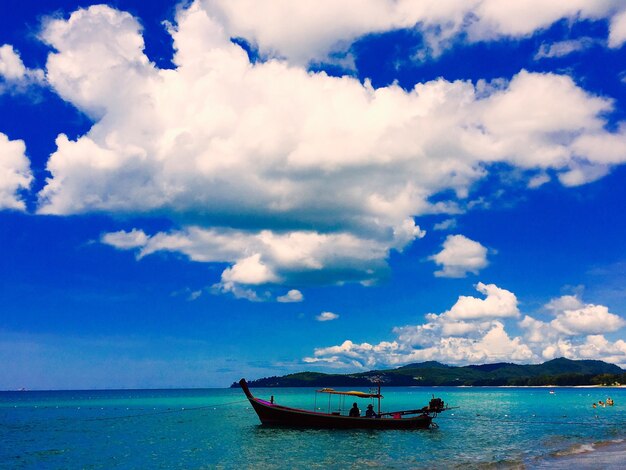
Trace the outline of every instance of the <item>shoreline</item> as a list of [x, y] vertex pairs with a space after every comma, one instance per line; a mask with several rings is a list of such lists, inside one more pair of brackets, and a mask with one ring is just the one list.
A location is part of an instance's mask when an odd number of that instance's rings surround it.
[[[620, 385], [548, 385], [526, 386], [494, 386], [494, 388], [583, 388], [581, 389], [590, 388], [609, 388], [613, 389], [622, 388], [626, 388], [626, 385]], [[468, 387], [474, 387], [473, 385]]]
[[618, 439], [579, 444], [574, 445], [566, 449], [552, 453], [547, 456], [529, 464], [529, 468], [573, 469], [600, 468], [623, 468], [624, 462], [626, 462], [626, 439], [622, 438]]

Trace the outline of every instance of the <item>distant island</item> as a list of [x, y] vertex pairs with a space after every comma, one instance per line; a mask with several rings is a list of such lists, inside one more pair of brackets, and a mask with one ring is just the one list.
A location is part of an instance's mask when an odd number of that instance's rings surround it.
[[[249, 387], [355, 387], [370, 386], [376, 379], [386, 386], [544, 386], [619, 385], [626, 384], [626, 371], [616, 365], [597, 360], [572, 360], [564, 358], [557, 358], [541, 364], [529, 365], [509, 363], [501, 363], [461, 366], [452, 366], [433, 361], [414, 363], [388, 370], [373, 370], [368, 372], [344, 374], [329, 374], [314, 372], [303, 372], [279, 376], [268, 377], [249, 381]], [[240, 387], [235, 381], [230, 388]]]

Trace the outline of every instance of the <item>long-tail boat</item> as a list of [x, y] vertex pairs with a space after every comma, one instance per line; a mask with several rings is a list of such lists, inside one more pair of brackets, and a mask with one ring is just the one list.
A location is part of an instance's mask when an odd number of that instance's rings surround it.
[[380, 393], [380, 383], [377, 392], [371, 393], [352, 391], [338, 391], [328, 388], [319, 390], [316, 392], [360, 398], [378, 399], [378, 413], [373, 413], [373, 416], [351, 416], [343, 415], [339, 412], [327, 412], [311, 411], [283, 406], [274, 403], [273, 395], [269, 402], [253, 396], [248, 387], [246, 380], [242, 378], [239, 383], [263, 425], [307, 428], [340, 429], [424, 429], [437, 426], [432, 420], [439, 413], [448, 409], [440, 398], [433, 398], [428, 405], [420, 409], [380, 413], [380, 401], [383, 397]]

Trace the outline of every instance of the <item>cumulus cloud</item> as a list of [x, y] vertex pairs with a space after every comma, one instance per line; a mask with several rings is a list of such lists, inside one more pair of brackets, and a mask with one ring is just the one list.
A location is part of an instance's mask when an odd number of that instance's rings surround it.
[[[55, 20], [42, 35], [58, 52], [48, 58], [49, 81], [62, 96], [89, 114], [102, 117], [90, 132], [74, 142], [61, 135], [48, 165], [53, 177], [40, 195], [42, 213], [72, 213], [90, 210], [147, 210], [159, 208], [181, 211], [201, 208], [212, 214], [237, 207], [246, 215], [257, 209], [267, 217], [278, 214], [295, 222], [324, 222], [323, 212], [331, 207], [323, 193], [333, 194], [331, 215], [346, 215], [348, 224], [366, 223], [373, 217], [395, 218], [398, 224], [409, 215], [444, 209], [427, 203], [431, 194], [449, 188], [466, 194], [468, 185], [485, 174], [475, 168], [479, 162], [504, 161], [524, 167], [568, 169], [574, 159], [573, 144], [591, 132], [606, 136], [600, 114], [611, 109], [610, 101], [588, 95], [567, 77], [522, 72], [504, 89], [440, 80], [418, 85], [409, 93], [393, 85], [375, 90], [354, 80], [310, 73], [273, 61], [252, 65], [243, 50], [229, 41], [221, 26], [195, 4], [180, 14], [177, 29], [173, 30], [178, 70], [156, 70], [141, 51], [143, 44], [138, 23], [129, 15], [101, 6], [75, 12], [68, 21]], [[399, 169], [388, 176], [382, 172], [392, 164]], [[320, 181], [336, 190], [321, 192]], [[577, 161], [585, 158], [585, 153], [576, 152]], [[371, 184], [378, 176], [382, 184]]]
[[332, 363], [339, 367], [351, 367], [370, 368], [383, 365], [390, 366], [395, 366], [412, 362], [436, 360], [451, 364], [481, 363], [507, 360], [526, 361], [533, 359], [533, 354], [529, 347], [521, 342], [521, 337], [511, 338], [505, 330], [503, 324], [499, 322], [494, 322], [489, 329], [477, 339], [462, 337], [440, 337], [437, 343], [426, 347], [414, 348], [400, 341], [384, 342], [374, 345], [367, 343], [356, 344], [351, 341], [345, 341], [342, 345], [315, 349], [313, 356], [302, 358], [305, 363]]
[[177, 252], [186, 254], [192, 261], [226, 263], [232, 264], [222, 272], [222, 283], [256, 285], [271, 283], [339, 283], [348, 280], [365, 282], [383, 276], [388, 268], [385, 261], [389, 250], [397, 241], [394, 237], [389, 240], [371, 240], [359, 238], [349, 233], [323, 233], [304, 231], [294, 231], [287, 233], [277, 233], [269, 230], [255, 231], [236, 230], [228, 228], [216, 228], [188, 227], [184, 230], [158, 233], [150, 236], [139, 230], [112, 232], [102, 236], [101, 241], [118, 249], [125, 250], [132, 249], [137, 251], [139, 259], [157, 252]]
[[601, 0], [556, 0], [547, 5], [543, 4], [540, 0], [515, 0], [504, 3], [497, 0], [482, 0], [474, 11], [479, 18], [468, 26], [469, 35], [476, 39], [494, 38], [500, 36], [506, 36], [519, 37], [528, 35], [537, 30], [547, 27], [556, 21], [565, 18], [573, 20], [587, 19], [596, 20], [613, 16], [620, 6], [623, 10], [623, 3], [618, 0], [609, 1]]
[[25, 67], [20, 57], [16, 52], [11, 45], [5, 44], [0, 47], [0, 75], [6, 80], [15, 80], [15, 81], [23, 79], [26, 74], [27, 69]]
[[556, 315], [560, 314], [568, 310], [577, 310], [584, 307], [583, 303], [577, 295], [565, 295], [560, 297], [552, 299], [545, 305], [546, 309]]
[[493, 284], [486, 285], [481, 282], [476, 285], [476, 290], [485, 295], [486, 299], [481, 299], [469, 296], [460, 296], [452, 308], [444, 314], [451, 319], [468, 320], [514, 317], [519, 316], [519, 311], [517, 305], [517, 298], [513, 293], [505, 289], [500, 288]]
[[335, 319], [339, 318], [339, 315], [332, 312], [325, 311], [316, 316], [316, 320], [322, 322], [335, 320]]
[[421, 325], [412, 325], [394, 328], [393, 332], [398, 336], [398, 340], [403, 344], [409, 346], [432, 347], [438, 345], [443, 337], [462, 337], [466, 339], [478, 339], [496, 326], [501, 325], [500, 320], [508, 318], [517, 318], [520, 314], [517, 305], [517, 297], [511, 292], [492, 284], [486, 285], [479, 282], [476, 286], [476, 290], [485, 295], [484, 299], [468, 296], [460, 296], [451, 309], [440, 314], [430, 313], [426, 315], [427, 322]]
[[40, 84], [44, 82], [44, 73], [42, 70], [32, 69], [25, 67], [18, 52], [14, 49], [12, 45], [6, 44], [0, 46], [0, 93], [7, 89], [23, 88], [32, 84]]
[[290, 289], [285, 295], [277, 297], [277, 301], [281, 303], [288, 303], [301, 302], [305, 299], [303, 295], [299, 290], [295, 289]]
[[549, 323], [552, 327], [566, 335], [593, 334], [598, 334], [615, 331], [626, 325], [626, 321], [617, 315], [610, 313], [606, 306], [598, 305], [588, 305], [574, 310], [566, 310]]
[[573, 295], [551, 300], [545, 308], [555, 314], [553, 321], [543, 321], [527, 315], [517, 323], [523, 334], [513, 337], [507, 330], [506, 322], [520, 317], [515, 294], [493, 285], [478, 284], [477, 290], [486, 295], [485, 300], [461, 295], [450, 310], [439, 314], [426, 314], [424, 323], [393, 328], [395, 339], [377, 344], [362, 343], [346, 340], [340, 345], [316, 348], [312, 356], [302, 359], [308, 363], [343, 368], [370, 368], [384, 366], [395, 366], [412, 362], [435, 360], [451, 364], [485, 363], [506, 361], [527, 362], [539, 362], [561, 356], [573, 359], [600, 359], [622, 365], [626, 365], [626, 344], [622, 339], [612, 342], [598, 332], [598, 325], [603, 326], [602, 333], [614, 332], [626, 325], [626, 321], [617, 315], [609, 313], [607, 307], [584, 303]]
[[593, 359], [597, 359], [601, 358], [606, 361], [621, 364], [623, 368], [626, 361], [626, 342], [621, 339], [614, 342], [609, 341], [602, 335], [589, 335], [583, 343], [574, 347], [574, 353], [576, 357]]
[[33, 177], [30, 168], [30, 162], [25, 154], [25, 143], [21, 140], [11, 140], [4, 134], [0, 132], [0, 210], [4, 209], [25, 210], [25, 204], [20, 194], [20, 190], [26, 190], [30, 187]]
[[[426, 234], [413, 220], [423, 214], [461, 212], [473, 183], [489, 174], [491, 163], [503, 162], [524, 169], [553, 170], [564, 185], [577, 185], [596, 179], [626, 160], [626, 133], [607, 131], [604, 115], [612, 109], [612, 101], [586, 93], [567, 76], [521, 72], [509, 82], [430, 81], [405, 90], [395, 85], [376, 89], [349, 77], [332, 77], [273, 59], [252, 64], [244, 50], [229, 40], [238, 30], [227, 8], [237, 9], [246, 3], [195, 2], [179, 11], [175, 24], [169, 25], [175, 46], [174, 70], [159, 70], [144, 54], [140, 23], [129, 14], [101, 5], [75, 11], [69, 18], [48, 20], [40, 37], [53, 49], [46, 64], [48, 82], [54, 91], [96, 121], [88, 133], [72, 141], [61, 133], [46, 168], [52, 174], [38, 195], [38, 213], [63, 215], [96, 212], [169, 216], [179, 229], [140, 237], [140, 227], [125, 247], [106, 235], [102, 240], [122, 249], [137, 249], [140, 257], [161, 250], [180, 251], [197, 261], [230, 263], [221, 282], [242, 285], [294, 282], [303, 271], [307, 280], [375, 282], [386, 270], [386, 259], [391, 250], [400, 250]], [[442, 275], [462, 275], [482, 268], [479, 252], [471, 265], [443, 266]], [[567, 11], [591, 14], [592, 8], [578, 4]], [[431, 196], [445, 192], [453, 196], [433, 204]], [[295, 25], [306, 16], [296, 14], [284, 24]], [[485, 18], [502, 14], [501, 9], [484, 10]], [[286, 10], [309, 8], [290, 2]], [[602, 152], [594, 142], [611, 142]], [[276, 5], [272, 4], [262, 11], [268, 16]], [[565, 10], [555, 8], [552, 16]]]
[[589, 335], [581, 341], [574, 342], [569, 339], [560, 339], [553, 344], [546, 346], [542, 353], [542, 357], [547, 360], [557, 357], [566, 357], [572, 359], [588, 359], [601, 360], [617, 364], [624, 368], [626, 365], [626, 342], [620, 339], [611, 343], [604, 335]]
[[610, 312], [606, 306], [585, 303], [576, 295], [566, 295], [553, 299], [545, 305], [546, 310], [550, 311], [555, 317], [549, 324], [550, 327], [563, 335], [572, 336], [584, 334], [589, 335], [614, 332], [626, 325], [626, 321], [619, 316]]
[[594, 20], [611, 18], [611, 45], [621, 41], [621, 18], [614, 13], [624, 4], [618, 0], [554, 0], [546, 4], [539, 0], [463, 0], [441, 1], [389, 0], [359, 0], [300, 2], [281, 0], [264, 3], [261, 9], [254, 0], [202, 0], [203, 8], [220, 18], [231, 36], [243, 37], [258, 46], [264, 55], [284, 57], [294, 63], [301, 64], [327, 58], [330, 52], [348, 50], [351, 43], [360, 36], [405, 28], [413, 29], [422, 34], [431, 53], [438, 53], [461, 35], [468, 41], [482, 41], [508, 37], [525, 37], [563, 18], [573, 21], [584, 19]]
[[441, 270], [435, 272], [435, 276], [455, 278], [465, 277], [469, 273], [477, 274], [480, 270], [487, 266], [487, 249], [479, 243], [468, 238], [462, 235], [449, 235], [444, 242], [442, 251], [430, 257], [436, 264], [443, 266]]
[[260, 254], [255, 254], [245, 258], [241, 259], [231, 267], [226, 269], [222, 274], [222, 282], [255, 285], [264, 284], [278, 281], [278, 278], [271, 268], [264, 264], [261, 260]]

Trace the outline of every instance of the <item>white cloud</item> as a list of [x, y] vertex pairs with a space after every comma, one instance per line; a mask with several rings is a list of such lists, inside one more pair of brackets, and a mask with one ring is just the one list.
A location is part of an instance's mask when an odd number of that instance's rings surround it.
[[616, 132], [609, 135], [593, 132], [578, 137], [573, 144], [573, 150], [580, 154], [589, 156], [589, 163], [597, 164], [601, 168], [605, 168], [609, 165], [619, 163], [623, 160], [621, 156], [626, 150], [626, 126], [622, 123]]
[[[601, 354], [600, 349], [596, 349], [597, 354], [593, 355], [589, 352], [595, 349], [590, 346], [589, 338], [608, 333], [614, 332], [626, 326], [626, 321], [618, 315], [609, 312], [608, 308], [602, 305], [586, 304], [576, 295], [567, 295], [553, 299], [544, 306], [556, 317], [548, 322], [538, 320], [526, 315], [519, 325], [525, 332], [524, 337], [544, 359], [550, 359], [560, 356], [575, 358], [588, 358], [599, 359], [622, 364], [626, 361], [626, 357], [609, 359]], [[619, 340], [615, 343], [605, 343], [614, 349], [623, 340]]]
[[299, 290], [295, 289], [290, 289], [285, 295], [277, 297], [277, 301], [281, 303], [287, 303], [302, 302], [304, 299], [303, 295]]
[[339, 233], [323, 234], [315, 232], [297, 231], [286, 233], [277, 233], [266, 230], [257, 232], [220, 228], [204, 229], [200, 227], [189, 227], [183, 230], [149, 236], [140, 230], [113, 232], [102, 236], [101, 241], [122, 250], [137, 249], [139, 258], [161, 251], [170, 251], [183, 253], [193, 261], [206, 262], [223, 262], [233, 264], [222, 272], [222, 283], [256, 285], [271, 283], [336, 283], [348, 280], [365, 281], [383, 276], [387, 268], [385, 262], [390, 247], [396, 243], [396, 239], [384, 240], [360, 239], [350, 233]]
[[610, 342], [602, 335], [589, 335], [584, 343], [576, 347], [575, 351], [576, 357], [592, 359], [601, 359], [609, 362], [621, 364], [622, 369], [626, 364], [626, 342], [620, 339], [614, 342]]
[[479, 243], [468, 238], [462, 235], [449, 235], [444, 242], [442, 251], [429, 258], [444, 268], [434, 273], [438, 277], [448, 277], [455, 278], [464, 277], [469, 273], [477, 274], [482, 269], [487, 266], [487, 249]]
[[322, 322], [335, 320], [335, 319], [339, 318], [339, 315], [332, 312], [325, 311], [316, 316], [316, 320]]
[[0, 132], [0, 210], [6, 209], [21, 210], [25, 210], [25, 204], [19, 193], [22, 190], [26, 190], [30, 187], [33, 177], [30, 168], [30, 163], [25, 154], [25, 143], [21, 140], [11, 140], [4, 134]]
[[0, 77], [9, 82], [26, 84], [35, 83], [43, 83], [44, 79], [44, 71], [37, 69], [30, 69], [25, 67], [18, 52], [14, 49], [12, 45], [6, 44], [0, 46]]
[[560, 297], [552, 299], [545, 305], [546, 309], [556, 315], [568, 310], [575, 310], [583, 308], [584, 304], [577, 295], [565, 295]]
[[17, 81], [23, 79], [26, 74], [26, 69], [19, 55], [15, 51], [11, 45], [5, 44], [0, 47], [0, 74], [4, 79]]
[[0, 94], [6, 89], [24, 88], [32, 84], [42, 84], [44, 81], [44, 71], [36, 69], [30, 69], [24, 66], [20, 56], [15, 50], [12, 45], [6, 44], [0, 46]]
[[533, 189], [537, 188], [547, 183], [551, 180], [550, 176], [545, 173], [540, 173], [531, 178], [528, 183], [528, 188]]
[[254, 290], [240, 285], [234, 282], [221, 280], [222, 281], [213, 285], [211, 289], [213, 294], [229, 294], [238, 299], [244, 299], [253, 302], [261, 302], [269, 299], [269, 293], [267, 293], [260, 295]]
[[609, 36], [608, 43], [609, 47], [616, 48], [621, 47], [626, 40], [626, 10], [622, 11], [611, 18], [609, 29]]
[[597, 180], [605, 176], [609, 173], [610, 167], [606, 165], [595, 163], [583, 163], [585, 162], [571, 165], [569, 169], [558, 176], [560, 182], [565, 186], [577, 186], [589, 183]]
[[436, 343], [427, 347], [415, 349], [399, 341], [387, 342], [382, 342], [376, 345], [366, 343], [356, 344], [348, 340], [341, 345], [315, 349], [313, 356], [304, 358], [304, 362], [313, 363], [320, 362], [325, 363], [330, 362], [338, 366], [349, 367], [371, 368], [382, 365], [393, 366], [411, 362], [418, 362], [430, 360], [436, 360], [451, 364], [479, 363], [510, 360], [521, 361], [525, 362], [534, 358], [533, 354], [529, 347], [521, 342], [519, 337], [511, 339], [500, 322], [495, 322], [478, 340], [461, 337], [440, 337]]
[[[375, 90], [352, 79], [309, 73], [274, 61], [251, 66], [244, 51], [224, 38], [220, 25], [197, 8], [182, 11], [175, 37], [177, 70], [157, 70], [141, 52], [142, 42], [138, 24], [129, 16], [101, 6], [75, 12], [68, 22], [53, 21], [42, 36], [60, 51], [48, 59], [49, 80], [57, 92], [84, 111], [102, 118], [87, 135], [74, 142], [61, 135], [48, 167], [54, 176], [41, 194], [42, 212], [71, 213], [92, 210], [190, 209], [192, 203], [212, 212], [236, 206], [246, 214], [259, 209], [268, 217], [276, 214], [313, 220], [332, 206], [320, 189], [320, 180], [333, 187], [332, 216], [342, 209], [351, 224], [368, 223], [368, 218], [393, 217], [398, 225], [410, 215], [436, 210], [425, 201], [433, 193], [450, 187], [466, 194], [468, 185], [485, 174], [474, 167], [481, 161], [506, 161], [520, 166], [565, 169], [574, 161], [569, 144], [589, 131], [606, 136], [599, 114], [610, 110], [611, 102], [586, 94], [567, 77], [521, 72], [505, 89], [474, 88], [470, 83], [439, 80], [419, 85], [408, 93], [395, 86]], [[392, 164], [398, 168], [378, 184], [370, 184]], [[118, 85], [123, 76], [125, 86], [121, 94]], [[100, 50], [96, 61], [93, 49]]]
[[[516, 295], [492, 285], [488, 286], [481, 284], [476, 287], [488, 297], [484, 300], [461, 296], [451, 309], [441, 314], [427, 314], [422, 324], [397, 327], [393, 329], [395, 339], [377, 344], [361, 343], [345, 340], [341, 345], [316, 348], [312, 356], [304, 358], [306, 363], [342, 368], [370, 368], [433, 360], [451, 364], [483, 363], [509, 361], [526, 363], [543, 361], [562, 356], [574, 359], [599, 359], [622, 365], [626, 364], [626, 344], [622, 339], [612, 342], [597, 332], [597, 325], [604, 325], [604, 332], [614, 332], [626, 325], [625, 321], [616, 315], [608, 313], [607, 307], [585, 304], [573, 296], [565, 296], [546, 305], [557, 315], [552, 322], [544, 322], [527, 315], [517, 324], [524, 334], [513, 337], [507, 332], [506, 320], [519, 317]], [[578, 310], [561, 310], [573, 306]]]
[[478, 320], [513, 317], [518, 317], [519, 313], [516, 296], [510, 291], [500, 288], [493, 284], [486, 285], [482, 283], [478, 283], [475, 288], [486, 296], [485, 300], [469, 296], [460, 296], [456, 303], [444, 315], [451, 319], [460, 320]]
[[457, 224], [457, 223], [456, 219], [446, 219], [440, 222], [435, 224], [433, 227], [434, 230], [441, 230], [443, 231], [456, 228]]
[[479, 3], [475, 10], [478, 20], [470, 24], [468, 28], [471, 37], [478, 39], [496, 38], [500, 36], [508, 36], [519, 37], [529, 35], [535, 31], [546, 27], [563, 18], [574, 20], [585, 19], [601, 19], [611, 16], [617, 7], [623, 6], [620, 0], [609, 1], [603, 0], [556, 0], [546, 3], [539, 0], [512, 0], [504, 3], [498, 0], [484, 0]]
[[[304, 64], [312, 60], [324, 60], [331, 51], [347, 51], [354, 40], [363, 35], [404, 28], [412, 28], [423, 34], [431, 52], [436, 54], [464, 33], [467, 41], [491, 40], [503, 37], [525, 37], [563, 18], [573, 21], [585, 19], [597, 20], [611, 17], [624, 4], [619, 0], [553, 0], [548, 3], [538, 0], [510, 0], [506, 2], [499, 0], [358, 0], [302, 2], [279, 0], [264, 3], [261, 9], [254, 0], [203, 0], [202, 7], [221, 19], [229, 36], [243, 37], [258, 45], [263, 55], [287, 57], [292, 63]], [[610, 45], [622, 41], [620, 15], [616, 15], [611, 22]]]
[[588, 304], [584, 303], [577, 295], [567, 295], [553, 299], [545, 305], [545, 308], [552, 313], [556, 317], [549, 323], [549, 327], [562, 335], [570, 336], [603, 334], [616, 331], [626, 325], [626, 321], [616, 314], [610, 313], [607, 307], [602, 305]]
[[[423, 214], [460, 212], [473, 183], [487, 175], [490, 163], [505, 162], [523, 169], [554, 170], [564, 184], [575, 185], [596, 179], [626, 160], [626, 133], [606, 131], [604, 115], [612, 109], [612, 101], [586, 93], [567, 76], [521, 72], [508, 83], [500, 80], [492, 83], [435, 80], [406, 91], [395, 85], [377, 89], [348, 77], [332, 77], [273, 60], [251, 64], [244, 50], [229, 40], [236, 21], [218, 8], [240, 9], [241, 4], [195, 3], [179, 11], [176, 24], [170, 27], [176, 51], [173, 70], [160, 70], [144, 56], [140, 24], [130, 15], [100, 4], [73, 13], [68, 20], [49, 20], [41, 36], [55, 50], [47, 60], [47, 80], [54, 91], [96, 121], [88, 133], [72, 141], [61, 133], [46, 169], [52, 174], [39, 194], [38, 213], [63, 215], [95, 212], [168, 215], [181, 229], [153, 235], [146, 242], [130, 240], [128, 248], [141, 243], [140, 257], [161, 250], [179, 251], [198, 261], [231, 263], [225, 282], [292, 282], [301, 272], [336, 282], [355, 281], [370, 283], [384, 273], [389, 250], [400, 250], [425, 233], [413, 220]], [[238, 263], [255, 255], [263, 275], [252, 275]], [[480, 270], [480, 253], [475, 264], [440, 271], [446, 275]], [[456, 196], [433, 205], [430, 198], [448, 189]], [[607, 152], [599, 152], [592, 141], [605, 139], [612, 144]], [[433, 2], [427, 16], [446, 17]], [[591, 7], [579, 6], [569, 10], [591, 15]], [[286, 24], [296, 24], [309, 16], [296, 14]], [[264, 8], [265, 22], [275, 6]], [[402, 4], [387, 4], [389, 8], [404, 8]], [[487, 18], [502, 13], [486, 11]], [[307, 10], [299, 4], [288, 8]]]
[[589, 37], [579, 38], [580, 39], [560, 41], [548, 44], [543, 42], [535, 56], [535, 60], [546, 58], [556, 58], [563, 57], [570, 54], [588, 49], [598, 42]]
[[485, 285], [479, 282], [477, 289], [488, 297], [483, 300], [462, 295], [451, 309], [441, 314], [426, 314], [427, 323], [419, 325], [410, 325], [394, 328], [395, 339], [391, 341], [384, 341], [376, 345], [365, 343], [358, 344], [346, 339], [341, 345], [322, 348], [316, 348], [312, 357], [304, 358], [309, 363], [331, 363], [338, 367], [343, 366], [373, 367], [377, 365], [395, 365], [414, 361], [435, 360], [456, 364], [472, 362], [492, 362], [496, 360], [512, 359], [526, 361], [535, 357], [528, 345], [524, 344], [519, 337], [511, 338], [506, 332], [500, 319], [519, 316], [515, 294], [493, 285]]
[[575, 310], [566, 310], [558, 315], [550, 324], [553, 328], [566, 335], [595, 334], [601, 334], [615, 331], [626, 325], [626, 321], [617, 315], [610, 313], [606, 306], [589, 304]]
[[279, 278], [269, 267], [262, 262], [260, 254], [255, 254], [238, 261], [231, 267], [226, 269], [222, 274], [222, 282], [255, 285], [278, 282]]
[[586, 359], [601, 360], [616, 364], [623, 368], [626, 366], [626, 342], [620, 338], [614, 342], [608, 340], [602, 335], [589, 335], [582, 340], [575, 343], [568, 339], [560, 339], [556, 342], [545, 347], [542, 353], [542, 357], [547, 360], [557, 357], [566, 357], [572, 359]]
[[524, 330], [524, 337], [527, 342], [535, 344], [535, 347], [540, 349], [544, 348], [546, 344], [549, 345], [557, 341], [560, 335], [547, 323], [527, 315], [519, 322], [519, 326]]
[[101, 242], [115, 247], [119, 249], [131, 249], [144, 247], [148, 241], [148, 236], [141, 230], [134, 229], [129, 232], [121, 231], [113, 232], [104, 234], [101, 238]]

